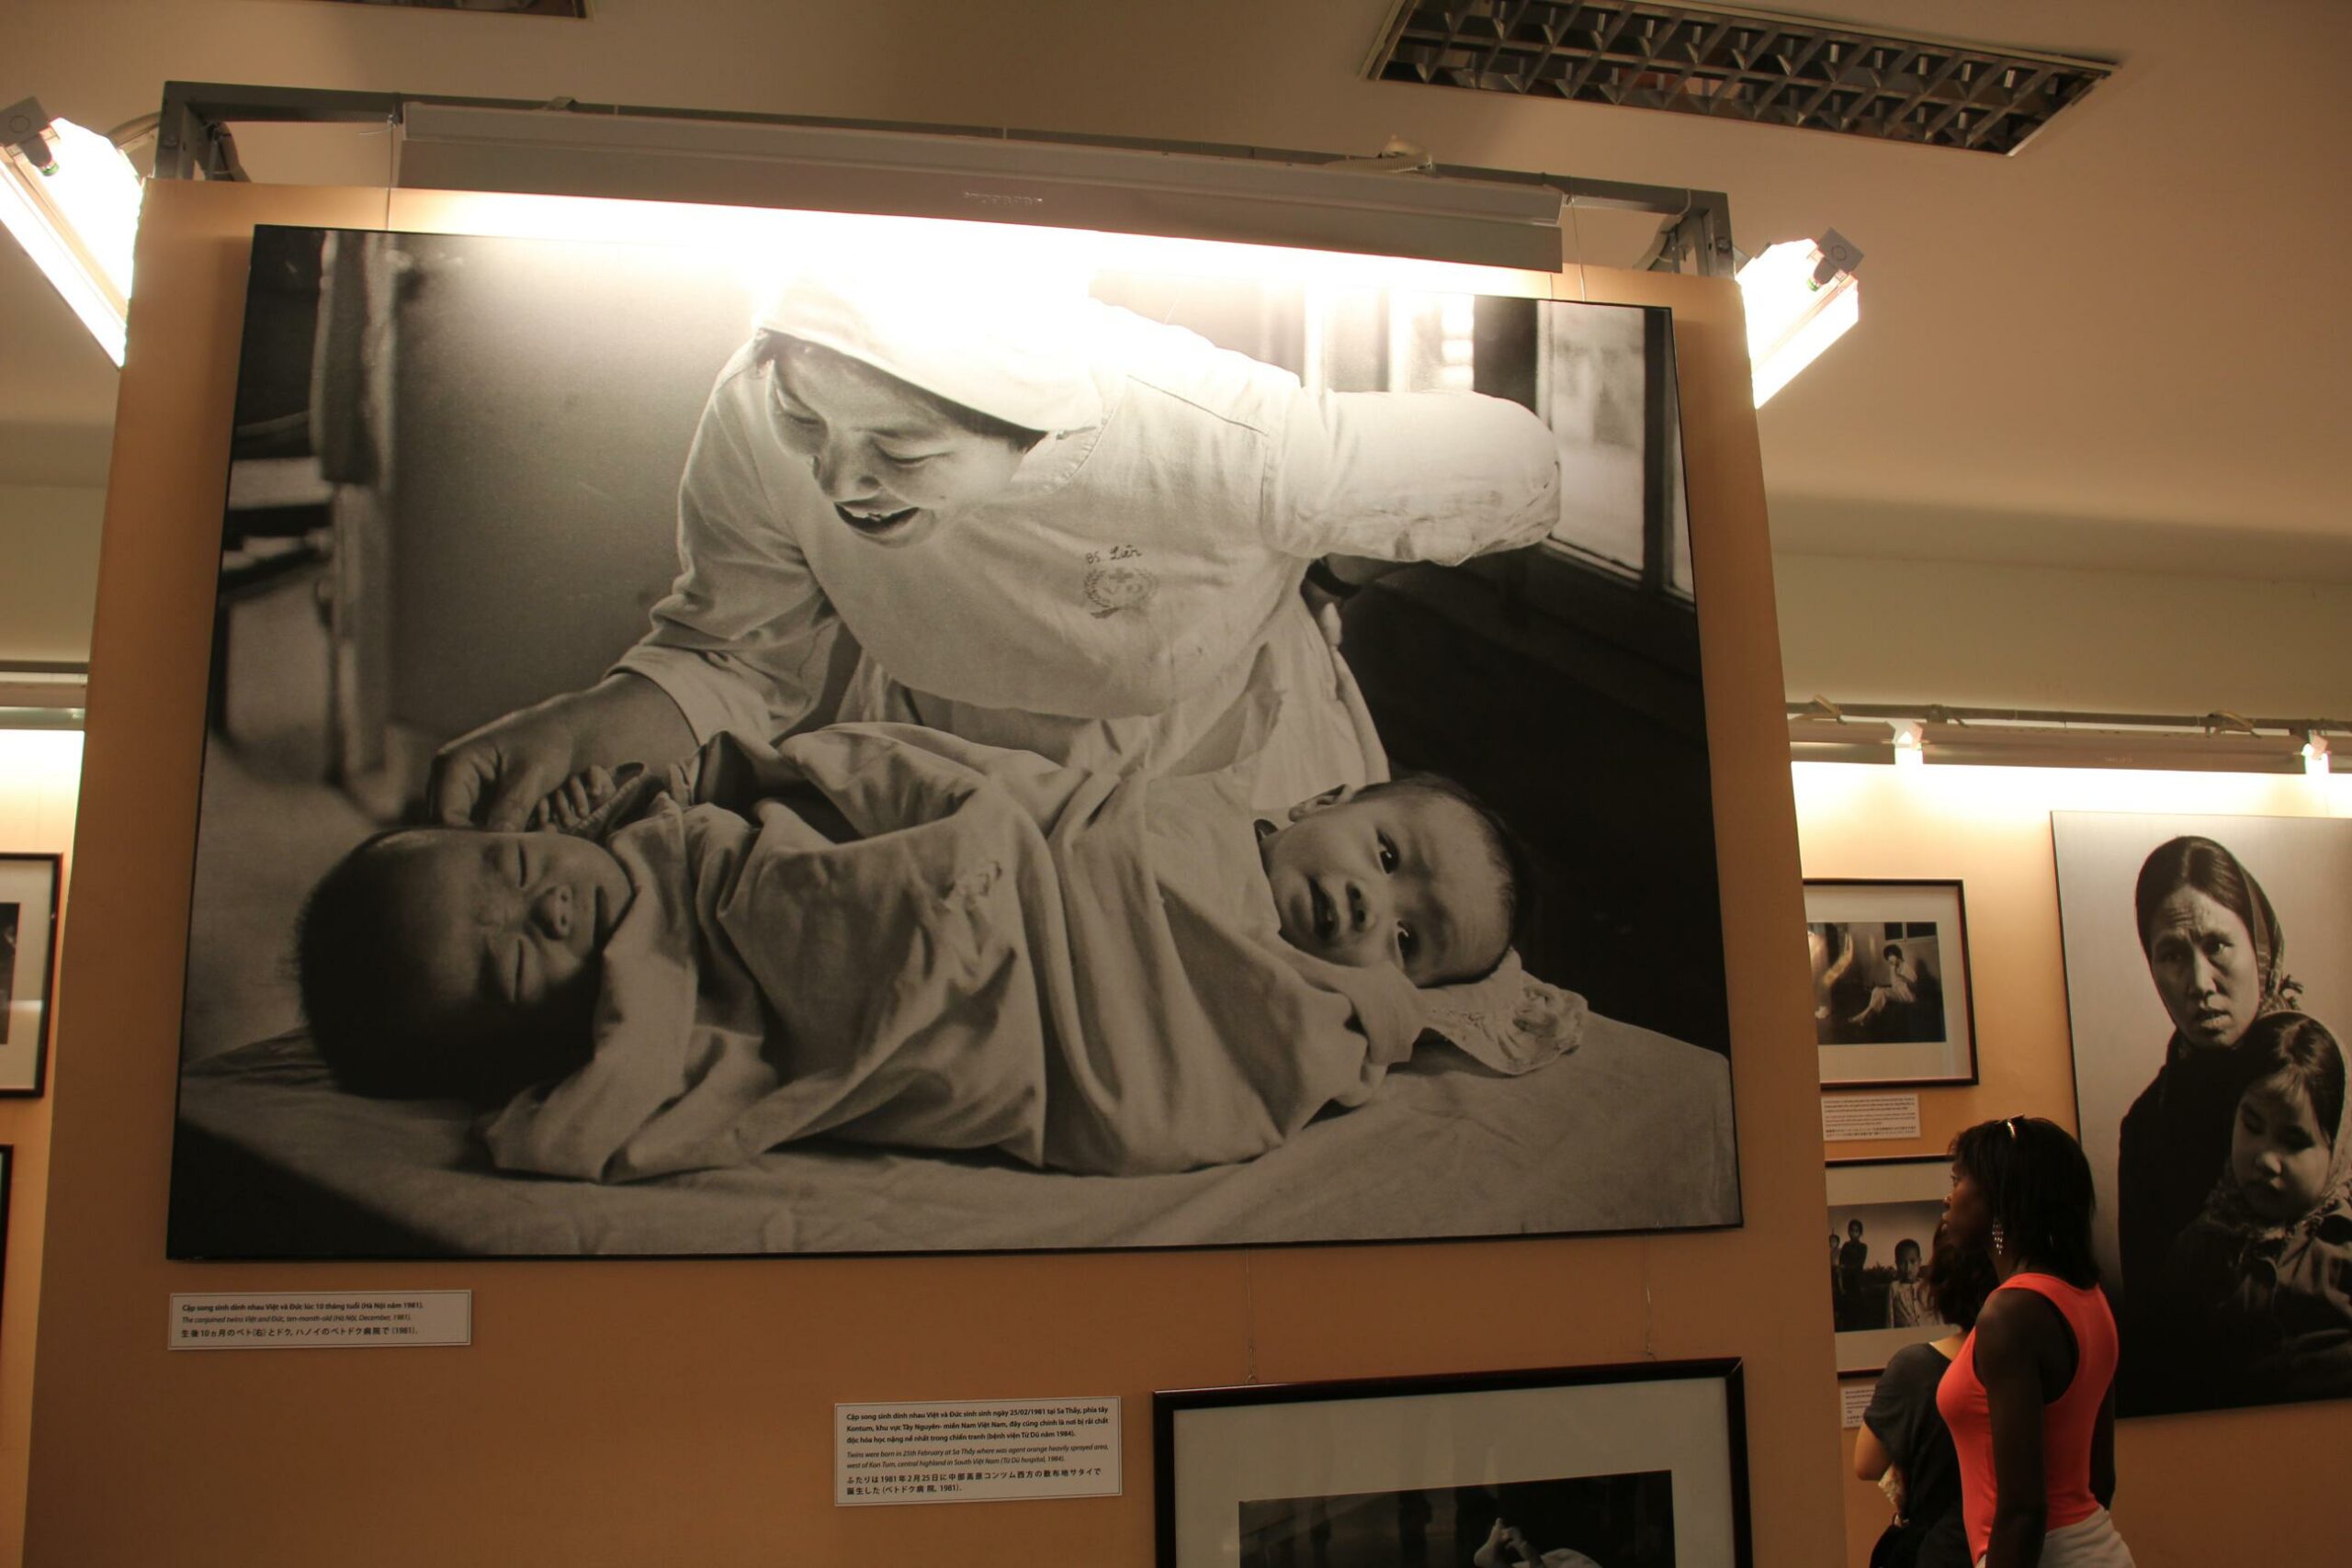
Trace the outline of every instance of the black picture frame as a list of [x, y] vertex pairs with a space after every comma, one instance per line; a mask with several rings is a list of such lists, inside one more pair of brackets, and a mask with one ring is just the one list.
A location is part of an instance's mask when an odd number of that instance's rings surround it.
[[[1277, 1509], [1413, 1494], [1499, 1494], [1506, 1486], [1644, 1485], [1670, 1497], [1670, 1540], [1664, 1560], [1752, 1564], [1742, 1361], [1729, 1358], [1160, 1391], [1153, 1395], [1155, 1562], [1159, 1568], [1235, 1562], [1245, 1506]], [[1394, 1440], [1413, 1432], [1413, 1405], [1424, 1403], [1420, 1419], [1451, 1428], [1469, 1420], [1487, 1439], [1476, 1455], [1457, 1450], [1452, 1473], [1378, 1473], [1374, 1466], [1431, 1446]], [[1238, 1481], [1258, 1489], [1283, 1485], [1279, 1467], [1261, 1461], [1273, 1454], [1295, 1456], [1314, 1486], [1339, 1489], [1313, 1495], [1224, 1495]], [[1181, 1455], [1191, 1434], [1208, 1445], [1228, 1474], [1189, 1476]], [[1628, 1419], [1624, 1392], [1655, 1385], [1681, 1385], [1641, 1418]], [[1208, 1541], [1196, 1524], [1230, 1503], [1236, 1511], [1232, 1538]], [[1498, 1443], [1532, 1433], [1541, 1438], [1498, 1457]], [[1705, 1429], [1708, 1408], [1721, 1412], [1713, 1431]]]
[[[1979, 1080], [1964, 887], [1962, 879], [1806, 878], [1804, 886], [1809, 956], [1815, 988], [1815, 1024], [1822, 1089], [1969, 1087]], [[1838, 949], [1826, 949], [1822, 931], [1842, 927], [1882, 928], [1867, 943], [1855, 940], [1840, 970]], [[1900, 947], [1907, 968], [1904, 976], [1890, 976], [1880, 948]]]
[[[1884, 1371], [1889, 1354], [1903, 1345], [1940, 1337], [1947, 1325], [1921, 1324], [1898, 1327], [1891, 1322], [1858, 1322], [1859, 1314], [1894, 1315], [1892, 1286], [1900, 1282], [1900, 1260], [1894, 1255], [1905, 1240], [1917, 1243], [1922, 1266], [1931, 1252], [1943, 1194], [1949, 1190], [1949, 1156], [1938, 1154], [1888, 1158], [1832, 1159], [1825, 1162], [1825, 1192], [1832, 1242], [1846, 1233], [1845, 1223], [1858, 1211], [1893, 1211], [1933, 1203], [1939, 1212], [1935, 1216], [1917, 1216], [1913, 1226], [1921, 1234], [1881, 1237], [1887, 1250], [1860, 1269], [1860, 1300], [1853, 1301], [1844, 1290], [1835, 1253], [1830, 1266], [1833, 1331], [1838, 1379], [1874, 1378]], [[1883, 1269], [1892, 1279], [1875, 1278]]]
[[0, 1098], [33, 1099], [44, 1094], [62, 894], [62, 856], [53, 852], [0, 852], [0, 918], [7, 928], [0, 933]]

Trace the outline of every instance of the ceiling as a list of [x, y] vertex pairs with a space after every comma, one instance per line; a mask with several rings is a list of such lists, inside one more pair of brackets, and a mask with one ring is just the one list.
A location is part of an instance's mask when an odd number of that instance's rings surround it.
[[[1446, 162], [1726, 190], [1743, 250], [1836, 226], [1866, 250], [1862, 325], [1760, 413], [1776, 548], [1798, 553], [2043, 563], [2255, 578], [2352, 582], [2352, 444], [2345, 430], [2352, 313], [2345, 302], [2352, 225], [2340, 194], [2352, 109], [2335, 77], [2352, 52], [2352, 7], [2335, 0], [2273, 0], [2230, 13], [2172, 0], [1985, 0], [1961, 10], [1931, 0], [1850, 0], [1831, 14], [1872, 28], [1937, 32], [1964, 21], [1973, 41], [2119, 59], [2118, 73], [2010, 159], [1644, 111], [1364, 80], [1358, 74], [1391, 0], [594, 0], [589, 22], [294, 0], [10, 0], [0, 100], [35, 93], [51, 110], [102, 129], [154, 109], [165, 79], [585, 101], [978, 125], [1364, 152], [1402, 133]], [[101, 484], [116, 373], [15, 246], [0, 244], [0, 484]], [[380, 133], [254, 131], [239, 139], [256, 179], [365, 182], [383, 168]]]

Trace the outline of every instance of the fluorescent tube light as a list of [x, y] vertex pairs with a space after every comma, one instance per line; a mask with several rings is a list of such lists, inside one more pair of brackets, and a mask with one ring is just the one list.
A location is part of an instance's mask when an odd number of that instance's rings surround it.
[[1860, 320], [1859, 283], [1852, 274], [1861, 254], [1832, 229], [1822, 241], [1802, 240], [1776, 243], [1750, 260], [1736, 276], [1743, 295], [1748, 332], [1754, 405], [1759, 408]]
[[127, 309], [131, 288], [132, 254], [141, 196], [140, 178], [128, 159], [103, 136], [43, 112], [36, 100], [25, 99], [0, 113], [0, 219], [119, 367], [123, 361]]

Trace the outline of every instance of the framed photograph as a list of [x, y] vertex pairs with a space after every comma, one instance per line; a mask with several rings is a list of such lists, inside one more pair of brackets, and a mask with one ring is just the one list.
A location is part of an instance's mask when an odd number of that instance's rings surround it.
[[[904, 220], [749, 214], [737, 248], [264, 228], [254, 233], [227, 498], [187, 963], [170, 1248], [183, 1258], [850, 1253], [1253, 1245], [1704, 1228], [1740, 1221], [1713, 818], [1669, 318], [1663, 310], [1303, 282], [1296, 271], [1135, 272], [1096, 238]], [[1432, 910], [1380, 905], [1405, 853], [1462, 863]], [[1324, 556], [1351, 538], [1359, 554], [1431, 558], [1351, 585]], [[1387, 800], [1432, 831], [1324, 835]], [[724, 933], [695, 912], [741, 874]], [[1344, 671], [1316, 615], [1343, 603]], [[452, 953], [457, 908], [498, 918]], [[1408, 772], [1451, 780], [1370, 792]]]
[[1526, 1562], [1606, 1563], [1610, 1568], [1747, 1567], [1750, 1550], [1740, 1362], [1728, 1359], [1163, 1392], [1154, 1395], [1158, 1568], [1387, 1567], [1413, 1563], [1516, 1568]]
[[1951, 1331], [1936, 1313], [1921, 1278], [1950, 1187], [1950, 1160], [1941, 1155], [1885, 1160], [1828, 1162], [1826, 1173], [1830, 1290], [1838, 1375], [1875, 1375], [1883, 1371], [1889, 1357], [1903, 1345], [1936, 1339]]
[[1806, 880], [1805, 891], [1808, 950], [1814, 986], [1814, 1016], [1821, 1085], [1840, 1087], [1974, 1084], [1977, 1078], [1964, 900], [1960, 881]]
[[2052, 820], [2079, 1134], [2095, 1181], [2094, 1245], [2122, 1337], [2116, 1408], [2124, 1416], [2352, 1395], [2352, 1314], [2334, 1284], [2352, 1254], [2351, 1141], [2344, 1127], [2345, 1049], [2352, 1006], [2352, 819], [2059, 812]]
[[57, 854], [0, 853], [0, 1096], [36, 1097], [44, 1089], [49, 1030], [50, 993], [54, 970], [62, 862]]

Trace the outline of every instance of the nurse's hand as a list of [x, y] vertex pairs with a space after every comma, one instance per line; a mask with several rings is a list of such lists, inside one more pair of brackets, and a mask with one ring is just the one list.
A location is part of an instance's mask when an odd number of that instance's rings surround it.
[[613, 767], [629, 761], [661, 767], [694, 750], [693, 731], [668, 695], [645, 678], [617, 673], [587, 691], [559, 695], [492, 722], [447, 744], [435, 758], [427, 785], [427, 806], [435, 820], [451, 825], [477, 824], [496, 830], [520, 830], [538, 804], [574, 774], [592, 767]]
[[478, 824], [496, 831], [523, 829], [536, 806], [585, 765], [574, 763], [579, 743], [576, 710], [582, 694], [568, 694], [503, 716], [447, 744], [434, 758], [427, 786], [427, 807], [437, 821], [450, 825]]

